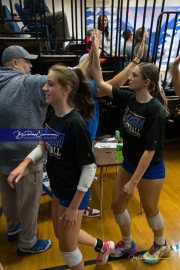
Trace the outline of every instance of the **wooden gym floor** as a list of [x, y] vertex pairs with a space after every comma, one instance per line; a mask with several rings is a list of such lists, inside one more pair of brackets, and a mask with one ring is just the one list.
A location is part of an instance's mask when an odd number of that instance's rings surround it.
[[[146, 270], [150, 269], [157, 270], [176, 270], [180, 269], [180, 208], [180, 143], [165, 145], [164, 156], [166, 168], [166, 178], [159, 205], [161, 213], [164, 219], [165, 225], [165, 237], [172, 249], [170, 258], [162, 260], [157, 265], [148, 265], [143, 263], [141, 259], [141, 254], [148, 249], [152, 245], [153, 235], [146, 222], [145, 215], [140, 213], [140, 204], [137, 190], [128, 207], [132, 223], [132, 233], [133, 239], [136, 243], [138, 248], [138, 253], [136, 257], [116, 259], [117, 260], [110, 260], [103, 266], [97, 266], [95, 263], [96, 254], [93, 248], [81, 245], [79, 246], [84, 258], [85, 264], [85, 269], [90, 270], [94, 269], [111, 270]], [[18, 242], [10, 243], [6, 240], [6, 227], [5, 218], [3, 214], [0, 219], [0, 261], [6, 270], [30, 270], [49, 269], [53, 270], [68, 269], [59, 253], [58, 242], [54, 235], [51, 217], [51, 199], [48, 195], [44, 195], [41, 200], [38, 222], [38, 238], [42, 239], [51, 238], [54, 243], [50, 249], [43, 253], [19, 257], [16, 253]], [[111, 200], [111, 196], [113, 184], [116, 173], [116, 167], [109, 167], [107, 173], [104, 183], [103, 212], [103, 217], [101, 221], [99, 218], [83, 218], [82, 224], [82, 228], [96, 237], [106, 240], [113, 240], [116, 244], [120, 239], [120, 233], [118, 227], [115, 222], [110, 208]], [[99, 208], [99, 199], [100, 195], [99, 180], [93, 182], [91, 190], [92, 199], [89, 205], [95, 208]], [[97, 175], [99, 179], [99, 170], [97, 170]]]

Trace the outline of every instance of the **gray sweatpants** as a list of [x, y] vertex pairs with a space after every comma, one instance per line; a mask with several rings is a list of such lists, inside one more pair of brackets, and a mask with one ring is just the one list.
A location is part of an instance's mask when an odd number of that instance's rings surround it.
[[34, 246], [37, 240], [37, 222], [38, 214], [42, 192], [43, 168], [43, 164], [40, 164], [37, 166], [38, 170], [30, 169], [27, 174], [20, 179], [20, 181], [16, 184], [14, 190], [10, 187], [7, 181], [8, 175], [0, 173], [0, 186], [2, 201], [3, 212], [6, 218], [7, 222], [7, 228], [8, 232], [13, 231], [19, 222], [21, 223], [22, 231], [20, 236], [20, 240], [19, 245], [20, 247], [28, 249]]
[[[55, 26], [56, 32], [57, 43], [60, 44], [62, 44], [64, 40], [65, 41], [70, 38], [70, 36], [68, 24], [67, 17], [65, 11], [64, 13], [61, 11], [57, 11], [59, 12], [55, 12], [55, 16], [53, 16], [53, 13], [45, 13], [45, 15], [42, 15], [42, 22], [48, 25]], [[39, 21], [41, 20], [41, 18], [37, 13], [36, 18], [36, 20]]]

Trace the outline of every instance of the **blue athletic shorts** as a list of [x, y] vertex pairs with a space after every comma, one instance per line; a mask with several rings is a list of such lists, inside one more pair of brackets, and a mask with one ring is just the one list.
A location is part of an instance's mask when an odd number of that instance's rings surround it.
[[[158, 179], [162, 179], [165, 178], [165, 168], [163, 159], [160, 163], [154, 166], [152, 166], [148, 167], [143, 176], [142, 177], [142, 178], [152, 180]], [[134, 174], [135, 170], [136, 170], [137, 166], [130, 163], [125, 159], [124, 159], [121, 165], [124, 169], [128, 171], [129, 173]]]
[[[88, 205], [90, 196], [90, 187], [85, 194], [79, 206], [78, 210], [85, 210]], [[73, 199], [69, 199], [65, 200], [59, 199], [59, 204], [65, 207], [68, 207], [70, 204], [72, 200]], [[59, 197], [55, 195], [57, 194], [52, 193], [57, 197], [57, 198]]]

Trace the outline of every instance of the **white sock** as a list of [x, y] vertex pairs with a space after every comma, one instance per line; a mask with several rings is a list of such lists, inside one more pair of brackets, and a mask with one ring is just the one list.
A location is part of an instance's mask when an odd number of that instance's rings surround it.
[[122, 240], [124, 243], [129, 245], [130, 243], [131, 245], [132, 240], [132, 236], [130, 235], [128, 236], [122, 236]]
[[155, 235], [154, 240], [154, 241], [157, 245], [162, 246], [165, 244], [165, 240], [164, 235], [160, 237], [156, 237]]

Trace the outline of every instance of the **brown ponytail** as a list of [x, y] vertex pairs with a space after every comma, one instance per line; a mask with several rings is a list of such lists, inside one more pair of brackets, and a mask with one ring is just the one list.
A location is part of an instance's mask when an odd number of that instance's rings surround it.
[[151, 94], [152, 96], [157, 98], [161, 103], [163, 106], [165, 115], [167, 118], [170, 114], [167, 103], [167, 101], [164, 90], [163, 88], [158, 85], [160, 84], [157, 84], [154, 89], [155, 90], [151, 91]]
[[92, 99], [92, 88], [88, 80], [87, 80], [85, 75], [80, 68], [75, 68], [73, 71], [75, 72], [79, 79], [79, 87], [74, 97], [74, 101], [76, 105], [76, 107], [79, 111], [82, 116], [86, 121], [92, 119], [93, 119], [92, 115], [94, 111], [94, 102]]
[[154, 64], [146, 62], [142, 63], [141, 62], [138, 66], [142, 75], [144, 78], [145, 79], [149, 79], [150, 81], [149, 90], [152, 96], [158, 99], [161, 103], [163, 107], [164, 111], [165, 117], [168, 117], [170, 113], [167, 105], [167, 101], [163, 88], [159, 86], [159, 72], [158, 68]]
[[92, 119], [93, 119], [92, 114], [93, 116], [94, 108], [94, 103], [92, 97], [92, 88], [88, 80], [87, 80], [85, 75], [80, 68], [71, 68], [64, 66], [61, 64], [56, 64], [51, 67], [50, 70], [54, 71], [57, 75], [57, 79], [59, 84], [63, 86], [63, 87], [70, 86], [71, 90], [69, 95], [68, 98], [68, 102], [70, 106], [77, 110], [81, 114], [85, 121]]

